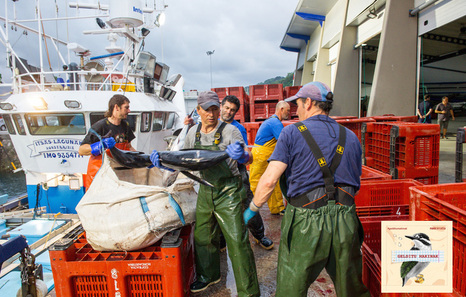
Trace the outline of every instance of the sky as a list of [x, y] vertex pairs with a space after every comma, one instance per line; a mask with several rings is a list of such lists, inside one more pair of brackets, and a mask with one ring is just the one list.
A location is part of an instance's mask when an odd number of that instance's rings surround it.
[[[250, 86], [277, 76], [285, 76], [295, 69], [297, 54], [280, 49], [280, 44], [299, 0], [238, 0], [234, 1], [214, 0], [142, 0], [152, 7], [155, 1], [157, 9], [165, 7], [166, 23], [161, 27], [154, 27], [146, 38], [144, 50], [151, 52], [156, 56], [157, 60], [170, 66], [170, 75], [180, 73], [185, 77], [185, 91], [194, 90], [202, 91], [211, 89], [211, 68], [212, 70], [212, 87]], [[91, 56], [97, 56], [106, 54], [104, 47], [109, 44], [104, 35], [95, 36], [83, 35], [81, 31], [99, 29], [94, 19], [90, 18], [76, 23], [70, 21], [66, 31], [66, 22], [44, 22], [44, 30], [48, 34], [66, 41], [76, 42], [91, 50]], [[16, 32], [8, 27], [10, 40], [14, 50], [31, 64], [39, 67], [38, 35], [32, 34], [24, 35], [19, 27]], [[40, 9], [43, 18], [58, 16], [95, 15], [96, 11], [68, 8], [65, 0], [41, 0]], [[21, 0], [15, 3], [17, 19], [33, 18], [35, 0]], [[6, 53], [0, 43], [0, 70], [4, 82], [10, 82], [11, 71], [5, 67]], [[62, 66], [50, 41], [47, 45], [52, 68], [57, 69]], [[49, 68], [48, 59], [44, 49], [44, 68]], [[79, 58], [72, 54], [71, 61], [79, 64]], [[37, 28], [37, 23], [26, 23], [29, 27]], [[13, 18], [15, 11], [9, 10], [9, 18]], [[86, 0], [85, 3], [97, 3], [97, 0]], [[206, 51], [215, 51], [213, 55], [207, 56]], [[122, 39], [117, 43], [123, 47]], [[66, 61], [66, 50], [62, 50]], [[55, 3], [58, 3], [58, 13], [56, 8]], [[4, 0], [0, 4], [4, 8]], [[109, 3], [103, 0], [102, 4]]]

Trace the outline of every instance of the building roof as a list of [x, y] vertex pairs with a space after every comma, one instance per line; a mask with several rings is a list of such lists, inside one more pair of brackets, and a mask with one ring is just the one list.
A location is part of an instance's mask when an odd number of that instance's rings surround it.
[[298, 4], [292, 17], [282, 41], [280, 47], [285, 50], [299, 52], [302, 47], [306, 44], [310, 36], [318, 26], [320, 26], [325, 17], [338, 0], [299, 0]]

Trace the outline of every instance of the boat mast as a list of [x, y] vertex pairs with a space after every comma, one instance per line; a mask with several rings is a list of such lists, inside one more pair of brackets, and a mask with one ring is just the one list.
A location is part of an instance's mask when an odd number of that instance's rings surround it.
[[43, 68], [42, 49], [42, 30], [41, 21], [40, 4], [40, 0], [36, 0], [37, 10], [38, 31], [39, 32], [38, 36], [39, 40], [39, 50], [40, 70], [40, 87], [42, 91], [44, 89], [43, 72]]

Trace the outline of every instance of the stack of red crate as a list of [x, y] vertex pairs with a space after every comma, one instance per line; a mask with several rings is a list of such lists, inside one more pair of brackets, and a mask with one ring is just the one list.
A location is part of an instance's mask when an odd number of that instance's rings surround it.
[[[284, 97], [285, 99], [295, 95], [299, 90], [302, 87], [300, 86], [286, 86], [284, 89]], [[290, 104], [290, 119], [298, 118], [297, 111], [297, 105], [295, 104]]]
[[182, 228], [179, 239], [168, 244], [161, 241], [149, 247], [136, 251], [110, 252], [100, 252], [93, 249], [87, 241], [84, 232], [74, 240], [67, 239], [54, 244], [49, 252], [54, 280], [55, 289], [57, 297], [83, 296], [119, 296], [123, 297], [142, 296], [161, 296], [186, 297], [190, 295], [190, 286], [194, 277], [193, 230], [191, 224]]
[[439, 126], [434, 124], [422, 124], [406, 122], [376, 122], [374, 123], [365, 123], [363, 127], [363, 134], [362, 141], [365, 164], [366, 165], [392, 175], [393, 178], [413, 178], [425, 184], [438, 184], [439, 155], [440, 143]]
[[453, 293], [449, 296], [466, 296], [466, 206], [466, 183], [456, 183], [454, 184], [448, 184], [419, 186], [410, 188], [410, 219], [418, 221], [453, 221], [453, 230]]
[[240, 102], [240, 106], [238, 111], [236, 114], [234, 119], [240, 122], [240, 123], [249, 122], [250, 118], [249, 103], [249, 97], [242, 86], [237, 87], [231, 87], [213, 88], [211, 90], [217, 93], [221, 102], [226, 96], [231, 95], [236, 96]]
[[250, 110], [250, 122], [258, 121], [262, 121], [267, 119], [275, 113], [276, 104], [284, 99], [283, 86], [282, 84], [270, 84], [266, 85], [253, 85], [249, 86]]
[[341, 125], [347, 128], [356, 134], [356, 135], [361, 143], [362, 143], [362, 128], [364, 123], [367, 123], [374, 122], [376, 121], [370, 118], [360, 118], [362, 119], [354, 118], [336, 118], [335, 120]]

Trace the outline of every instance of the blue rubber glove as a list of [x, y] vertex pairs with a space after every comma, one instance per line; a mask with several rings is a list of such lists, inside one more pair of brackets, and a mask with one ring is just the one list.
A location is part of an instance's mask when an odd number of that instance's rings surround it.
[[155, 150], [154, 149], [150, 156], [150, 159], [154, 166], [160, 169], [168, 170], [169, 171], [174, 172], [174, 170], [170, 168], [166, 167], [161, 164], [158, 152]]
[[244, 221], [246, 225], [248, 224], [249, 220], [255, 216], [258, 212], [259, 211], [259, 207], [257, 207], [251, 200], [250, 206], [244, 211], [243, 216]]
[[91, 151], [92, 155], [97, 156], [101, 154], [103, 149], [102, 148], [102, 144], [103, 142], [104, 149], [110, 149], [114, 147], [116, 143], [114, 138], [112, 137], [107, 137], [109, 138], [104, 138], [103, 137], [102, 142], [96, 142], [90, 145], [91, 147]]
[[249, 159], [249, 154], [244, 148], [242, 144], [238, 141], [236, 141], [236, 142], [227, 146], [226, 151], [230, 157], [231, 158], [237, 161], [241, 164], [247, 163]]

